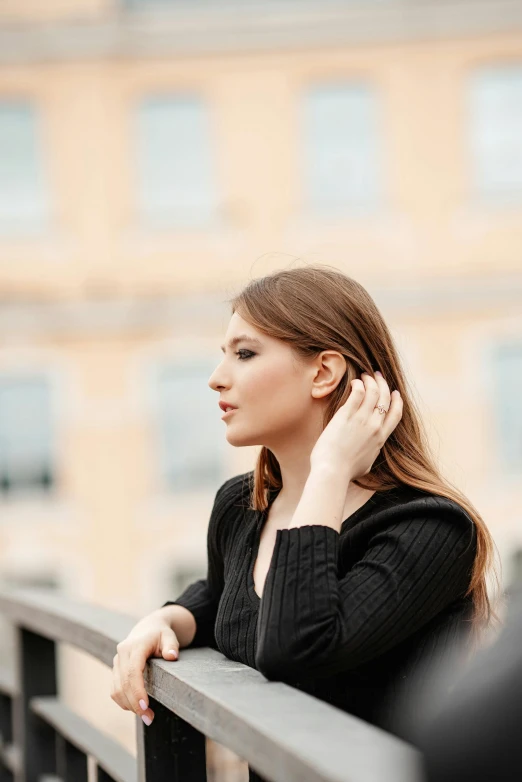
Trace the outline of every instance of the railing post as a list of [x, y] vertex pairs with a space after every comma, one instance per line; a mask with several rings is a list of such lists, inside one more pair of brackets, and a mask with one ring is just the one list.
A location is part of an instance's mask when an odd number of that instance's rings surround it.
[[102, 769], [98, 767], [96, 769], [96, 782], [114, 782], [114, 780]]
[[88, 782], [88, 763], [86, 754], [66, 740], [63, 736], [56, 734], [56, 754], [57, 774], [58, 778], [64, 782]]
[[[12, 729], [12, 697], [5, 693], [0, 693], [0, 736], [3, 748], [5, 748], [11, 744], [13, 740]], [[9, 770], [4, 767], [2, 762], [0, 765], [0, 782], [10, 782], [13, 778]]]
[[13, 726], [14, 742], [20, 749], [20, 769], [15, 782], [38, 782], [41, 773], [56, 773], [56, 758], [55, 731], [29, 709], [30, 700], [36, 696], [57, 696], [56, 653], [55, 642], [21, 627], [16, 627], [16, 664], [19, 693], [16, 697], [15, 704]]
[[140, 717], [136, 717], [137, 725], [137, 742], [138, 782], [206, 782], [206, 737], [186, 721], [149, 696], [149, 704], [155, 715], [151, 726], [145, 726]]

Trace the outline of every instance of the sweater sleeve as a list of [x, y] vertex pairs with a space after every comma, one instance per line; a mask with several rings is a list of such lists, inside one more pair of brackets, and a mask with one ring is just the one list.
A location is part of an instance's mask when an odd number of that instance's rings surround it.
[[303, 675], [327, 676], [359, 666], [391, 649], [428, 622], [449, 604], [464, 594], [468, 586], [476, 551], [476, 529], [468, 514], [431, 510], [426, 513], [408, 513], [396, 522], [392, 520], [373, 534], [362, 556], [342, 578], [338, 578], [339, 532], [326, 525], [312, 525], [278, 530], [259, 610], [256, 667], [269, 679], [296, 679]]
[[221, 521], [226, 511], [230, 497], [229, 485], [231, 481], [226, 481], [217, 491], [211, 513], [207, 533], [207, 576], [192, 583], [174, 600], [170, 600], [164, 603], [162, 607], [168, 605], [181, 605], [187, 609], [193, 614], [196, 621], [196, 633], [189, 647], [199, 647], [208, 646], [217, 649], [214, 631], [214, 626], [219, 602], [224, 584], [223, 537], [221, 533]]

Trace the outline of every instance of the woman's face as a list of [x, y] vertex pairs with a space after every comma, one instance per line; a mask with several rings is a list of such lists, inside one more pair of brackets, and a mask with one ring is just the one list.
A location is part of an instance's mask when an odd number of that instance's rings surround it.
[[[234, 313], [231, 318], [225, 336], [223, 359], [208, 380], [209, 387], [220, 393], [216, 403], [216, 415], [223, 415], [217, 404], [221, 400], [238, 408], [222, 422], [226, 429], [227, 441], [234, 446], [263, 445], [273, 448], [298, 434], [318, 436], [322, 428], [322, 406], [312, 394], [313, 380], [317, 375], [317, 363], [304, 364], [298, 361], [288, 344], [275, 338], [268, 336]], [[229, 342], [242, 335], [258, 341], [254, 343], [243, 339], [235, 344]]]

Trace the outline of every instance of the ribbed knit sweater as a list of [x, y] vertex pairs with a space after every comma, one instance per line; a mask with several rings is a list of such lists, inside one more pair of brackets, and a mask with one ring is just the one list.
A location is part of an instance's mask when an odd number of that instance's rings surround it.
[[[164, 603], [182, 605], [193, 613], [197, 628], [191, 647], [211, 646], [229, 658], [259, 670], [268, 679], [282, 681], [394, 733], [392, 717], [395, 698], [421, 662], [429, 661], [461, 638], [462, 627], [470, 628], [471, 596], [465, 597], [476, 552], [476, 528], [469, 514], [454, 501], [404, 485], [374, 494], [342, 523], [340, 532], [319, 523], [278, 531], [261, 599], [254, 590], [253, 570], [266, 513], [248, 509], [251, 472], [228, 479], [217, 491], [210, 518], [207, 538], [208, 576], [189, 585], [178, 598]], [[269, 507], [280, 491], [270, 491]]]

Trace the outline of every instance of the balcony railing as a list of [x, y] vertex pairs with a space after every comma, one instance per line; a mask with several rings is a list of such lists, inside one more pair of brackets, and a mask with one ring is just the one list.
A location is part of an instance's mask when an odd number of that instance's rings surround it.
[[207, 779], [205, 736], [229, 748], [269, 781], [282, 782], [422, 782], [422, 757], [415, 748], [386, 732], [283, 683], [268, 680], [258, 671], [233, 661], [211, 648], [183, 649], [177, 662], [149, 659], [143, 676], [155, 718], [150, 728], [136, 715], [137, 745], [137, 757], [67, 707], [59, 698], [57, 683], [57, 643], [71, 644], [112, 668], [117, 643], [128, 635], [137, 618], [71, 599], [58, 593], [41, 590], [0, 590], [0, 612], [13, 626], [15, 634], [15, 658], [10, 669], [0, 674], [0, 781], [13, 782], [88, 782], [88, 766], [95, 767], [97, 782], [200, 782]]

